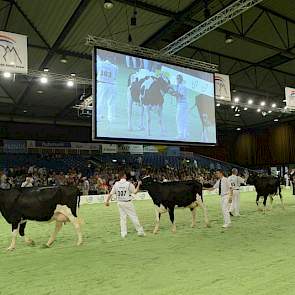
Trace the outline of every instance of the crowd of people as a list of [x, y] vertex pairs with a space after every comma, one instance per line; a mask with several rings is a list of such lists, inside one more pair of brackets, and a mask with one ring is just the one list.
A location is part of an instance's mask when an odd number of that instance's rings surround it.
[[44, 167], [38, 167], [33, 165], [29, 166], [10, 168], [4, 171], [0, 171], [0, 188], [19, 187], [45, 186], [64, 185], [74, 184], [79, 186], [83, 194], [108, 194], [113, 185], [119, 178], [118, 171], [123, 170], [128, 172], [128, 178], [134, 182], [143, 175], [150, 174], [155, 180], [163, 182], [186, 180], [197, 180], [203, 183], [208, 183], [212, 185], [216, 182], [216, 177], [213, 171], [206, 169], [184, 164], [178, 169], [171, 167], [167, 164], [165, 167], [157, 168], [141, 164], [132, 166], [127, 164], [109, 163], [98, 163], [94, 164], [89, 162], [83, 170], [72, 168], [66, 172], [50, 170]]

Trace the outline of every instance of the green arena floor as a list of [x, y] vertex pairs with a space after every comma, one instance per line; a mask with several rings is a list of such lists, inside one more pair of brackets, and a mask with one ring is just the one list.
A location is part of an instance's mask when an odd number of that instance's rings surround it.
[[121, 240], [119, 233], [119, 218], [116, 203], [107, 208], [102, 205], [83, 205], [79, 213], [85, 221], [83, 228], [85, 238], [83, 246], [75, 247], [76, 238], [71, 225], [65, 225], [52, 249], [45, 249], [41, 246], [46, 242], [54, 225], [29, 222], [26, 233], [35, 240], [37, 246], [27, 247], [22, 240], [18, 238], [17, 249], [10, 254], [5, 251], [10, 241], [10, 228], [1, 217], [0, 222], [0, 295], [17, 294], [39, 294], [83, 295], [102, 294], [131, 295], [135, 294], [154, 295], [210, 294], [214, 295], [233, 294], [280, 295], [295, 294], [295, 199], [288, 190], [283, 190], [287, 210], [282, 211], [278, 197], [275, 200], [273, 209], [264, 215], [256, 210], [255, 193], [244, 193], [241, 197], [241, 218], [233, 218], [233, 227], [223, 232], [218, 196], [208, 196], [205, 200], [211, 221], [212, 228], [204, 228], [203, 215], [199, 210], [197, 216], [197, 228], [190, 228], [191, 217], [189, 210], [176, 209], [177, 234], [171, 234], [167, 213], [163, 216], [160, 233], [153, 236], [154, 212], [151, 201], [135, 201], [138, 214], [147, 234], [144, 238], [137, 237], [131, 226], [127, 239]]

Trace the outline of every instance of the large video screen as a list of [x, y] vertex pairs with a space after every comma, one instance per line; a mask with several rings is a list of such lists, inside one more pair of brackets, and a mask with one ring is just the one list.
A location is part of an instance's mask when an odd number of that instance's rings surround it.
[[144, 142], [180, 144], [190, 144], [197, 143], [216, 144], [216, 133], [214, 87], [214, 78], [212, 73], [195, 70], [161, 62], [102, 49], [96, 48], [94, 54], [95, 93], [94, 98], [94, 139], [108, 141]]

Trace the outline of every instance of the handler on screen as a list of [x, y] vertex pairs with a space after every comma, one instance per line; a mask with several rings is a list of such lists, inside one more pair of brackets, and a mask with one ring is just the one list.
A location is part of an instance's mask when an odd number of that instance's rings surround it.
[[116, 195], [117, 199], [117, 203], [120, 215], [121, 237], [124, 238], [127, 236], [127, 216], [129, 217], [133, 224], [139, 236], [144, 236], [145, 234], [143, 228], [140, 224], [139, 220], [136, 213], [135, 208], [132, 202], [132, 198], [131, 194], [135, 194], [139, 191], [140, 182], [136, 187], [130, 182], [126, 180], [126, 176], [125, 172], [120, 172], [119, 175], [120, 180], [115, 183], [112, 189], [105, 202], [105, 206], [109, 206], [112, 195]]

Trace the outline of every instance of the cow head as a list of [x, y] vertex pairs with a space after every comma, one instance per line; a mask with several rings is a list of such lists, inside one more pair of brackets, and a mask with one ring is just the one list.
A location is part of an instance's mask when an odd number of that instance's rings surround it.
[[152, 184], [154, 182], [153, 178], [149, 175], [147, 176], [142, 177], [140, 181], [141, 181], [141, 189], [143, 190], [147, 190], [150, 184]]
[[258, 174], [256, 173], [252, 173], [250, 174], [249, 175], [247, 179], [246, 182], [248, 185], [255, 185], [257, 181]]

